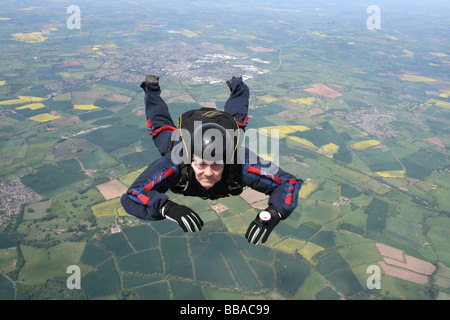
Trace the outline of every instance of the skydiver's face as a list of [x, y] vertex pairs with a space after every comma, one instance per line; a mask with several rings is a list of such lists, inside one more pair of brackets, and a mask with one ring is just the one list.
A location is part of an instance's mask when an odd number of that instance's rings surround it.
[[224, 164], [208, 161], [201, 159], [194, 155], [194, 158], [191, 164], [195, 174], [195, 177], [200, 184], [207, 190], [214, 186], [217, 182], [221, 180], [222, 174], [224, 170]]

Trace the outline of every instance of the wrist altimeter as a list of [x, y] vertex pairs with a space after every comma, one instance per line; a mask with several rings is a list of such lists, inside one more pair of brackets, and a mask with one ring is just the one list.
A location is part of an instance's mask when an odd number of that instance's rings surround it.
[[259, 213], [258, 218], [263, 224], [268, 224], [272, 218], [272, 214], [268, 211], [266, 210], [264, 210]]

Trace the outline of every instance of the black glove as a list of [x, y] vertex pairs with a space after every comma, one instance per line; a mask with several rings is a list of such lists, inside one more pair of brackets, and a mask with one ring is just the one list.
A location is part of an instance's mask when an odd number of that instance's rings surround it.
[[164, 206], [162, 207], [161, 212], [162, 216], [179, 224], [182, 229], [185, 232], [189, 231], [193, 232], [202, 230], [200, 229], [204, 224], [202, 220], [196, 212], [187, 207], [183, 205], [179, 205], [172, 201], [168, 200]]
[[276, 210], [272, 207], [268, 207], [267, 209], [260, 212], [255, 219], [250, 225], [245, 235], [249, 243], [258, 244], [261, 239], [261, 243], [265, 243], [270, 234], [275, 227], [279, 222], [281, 220], [280, 216]]

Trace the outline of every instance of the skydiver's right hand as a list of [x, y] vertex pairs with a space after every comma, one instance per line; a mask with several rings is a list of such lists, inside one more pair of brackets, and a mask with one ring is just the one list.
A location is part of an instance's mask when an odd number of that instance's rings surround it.
[[204, 223], [200, 217], [197, 213], [186, 206], [178, 204], [172, 201], [168, 200], [164, 206], [162, 207], [161, 212], [162, 216], [166, 218], [179, 224], [185, 233], [189, 231], [191, 232], [200, 231]]

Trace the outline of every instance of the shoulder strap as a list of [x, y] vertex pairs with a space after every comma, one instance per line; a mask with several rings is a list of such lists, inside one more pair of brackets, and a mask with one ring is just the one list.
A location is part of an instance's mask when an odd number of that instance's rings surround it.
[[241, 194], [243, 190], [242, 179], [241, 166], [237, 164], [227, 165], [227, 185], [228, 191], [230, 195], [237, 195]]
[[182, 193], [188, 188], [190, 179], [189, 174], [189, 165], [184, 163], [179, 166], [180, 173], [180, 177], [178, 181], [175, 185], [170, 188], [171, 191], [178, 194]]

